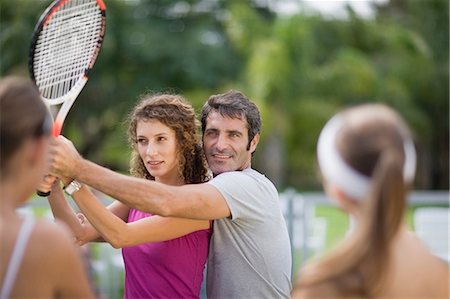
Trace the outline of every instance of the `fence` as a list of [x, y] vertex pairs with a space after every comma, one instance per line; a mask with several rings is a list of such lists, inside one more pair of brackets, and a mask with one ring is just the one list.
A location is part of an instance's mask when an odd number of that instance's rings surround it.
[[[317, 206], [330, 206], [332, 203], [323, 192], [305, 192], [299, 193], [292, 189], [288, 189], [280, 195], [280, 199], [281, 205], [286, 221], [291, 243], [293, 257], [295, 252], [299, 252], [300, 260], [298, 264], [302, 265], [314, 254], [320, 253], [325, 250], [325, 244], [328, 224], [326, 219], [320, 217], [316, 217], [315, 212]], [[415, 191], [410, 193], [408, 200], [408, 206], [419, 212], [420, 217], [414, 216], [413, 221], [422, 227], [417, 234], [430, 248], [435, 254], [448, 261], [449, 261], [448, 250], [449, 208], [449, 191]], [[434, 207], [445, 207], [438, 209]], [[421, 221], [423, 218], [425, 222]]]

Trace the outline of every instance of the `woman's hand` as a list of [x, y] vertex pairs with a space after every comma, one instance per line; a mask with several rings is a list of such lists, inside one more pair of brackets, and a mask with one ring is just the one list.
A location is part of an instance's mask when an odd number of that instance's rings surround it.
[[41, 191], [39, 192], [47, 193], [51, 191], [52, 187], [55, 183], [59, 183], [59, 181], [57, 177], [50, 175], [45, 175], [43, 179], [39, 185], [38, 186], [37, 190]]

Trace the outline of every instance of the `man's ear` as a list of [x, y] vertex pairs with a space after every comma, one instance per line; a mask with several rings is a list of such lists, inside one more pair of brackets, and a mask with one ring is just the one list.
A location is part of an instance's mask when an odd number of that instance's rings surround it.
[[249, 150], [252, 154], [255, 151], [260, 139], [260, 135], [258, 132], [253, 138], [251, 142], [250, 141], [250, 146]]

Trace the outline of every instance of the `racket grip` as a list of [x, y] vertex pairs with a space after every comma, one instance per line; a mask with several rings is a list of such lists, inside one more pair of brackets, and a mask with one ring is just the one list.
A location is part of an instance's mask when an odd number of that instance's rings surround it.
[[37, 196], [38, 195], [42, 197], [46, 197], [50, 195], [51, 192], [50, 191], [46, 192], [44, 192], [37, 190], [36, 194], [37, 192]]

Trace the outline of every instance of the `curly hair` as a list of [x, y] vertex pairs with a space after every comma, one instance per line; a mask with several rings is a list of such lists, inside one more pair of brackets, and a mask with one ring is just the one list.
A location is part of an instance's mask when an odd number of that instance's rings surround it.
[[137, 141], [136, 130], [138, 121], [146, 120], [157, 120], [175, 131], [177, 143], [177, 153], [179, 160], [178, 170], [180, 175], [186, 183], [201, 183], [207, 181], [209, 177], [207, 165], [203, 150], [200, 143], [200, 139], [198, 134], [199, 122], [196, 118], [195, 112], [192, 106], [180, 95], [164, 94], [153, 94], [145, 93], [139, 97], [139, 101], [130, 114], [128, 118], [128, 141], [132, 150], [130, 164], [130, 172], [132, 176], [153, 180], [155, 179], [147, 170], [141, 158], [137, 149]]

